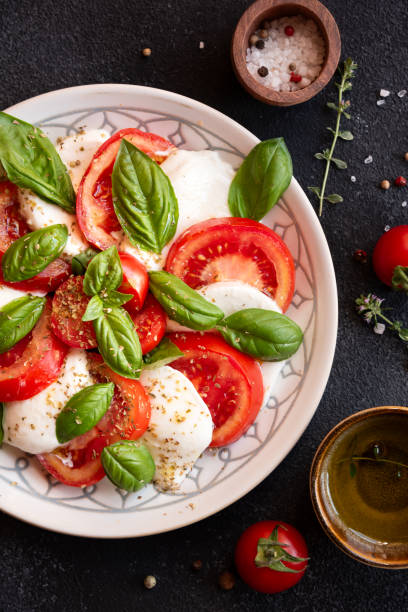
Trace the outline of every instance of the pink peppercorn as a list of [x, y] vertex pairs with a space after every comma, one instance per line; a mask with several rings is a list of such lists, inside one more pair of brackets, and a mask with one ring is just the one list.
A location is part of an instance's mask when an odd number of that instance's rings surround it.
[[407, 184], [407, 180], [402, 176], [398, 176], [395, 180], [395, 185], [401, 187], [406, 185]]
[[291, 72], [290, 81], [293, 82], [298, 83], [302, 80], [302, 76], [293, 72]]
[[284, 31], [287, 36], [293, 36], [295, 30], [294, 29], [292, 26], [288, 25], [289, 26], [286, 26]]

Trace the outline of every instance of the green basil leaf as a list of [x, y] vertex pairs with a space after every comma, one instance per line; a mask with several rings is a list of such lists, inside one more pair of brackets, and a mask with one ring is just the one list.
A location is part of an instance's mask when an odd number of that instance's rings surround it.
[[175, 235], [178, 219], [178, 203], [172, 186], [169, 179], [157, 163], [126, 140], [122, 139], [112, 173], [112, 188], [114, 209], [121, 225], [131, 243], [146, 250], [160, 253], [162, 249]]
[[109, 291], [117, 289], [121, 285], [123, 277], [122, 267], [116, 246], [112, 246], [106, 250], [98, 253], [89, 263], [84, 277], [83, 290], [86, 295], [91, 296], [102, 293], [103, 298]]
[[177, 277], [165, 271], [154, 271], [149, 272], [150, 282], [149, 288], [171, 319], [192, 329], [199, 330], [207, 330], [213, 328], [222, 319], [224, 315], [223, 311], [214, 304], [206, 300], [198, 293]]
[[96, 319], [104, 314], [104, 305], [102, 299], [98, 295], [94, 295], [89, 301], [85, 312], [82, 317], [82, 321], [86, 322], [88, 321], [92, 321]]
[[78, 392], [70, 398], [65, 406], [56, 418], [56, 436], [59, 443], [63, 444], [91, 430], [102, 418], [110, 406], [114, 392], [115, 385], [111, 383], [100, 383], [86, 387]]
[[40, 129], [5, 113], [0, 111], [0, 162], [9, 180], [20, 187], [29, 189], [45, 200], [59, 206], [70, 213], [75, 212], [75, 193], [67, 170], [52, 143]]
[[96, 335], [99, 350], [106, 364], [117, 373], [127, 378], [135, 379], [140, 376], [142, 361], [142, 354], [139, 339], [134, 325], [128, 313], [123, 309], [113, 306], [110, 312], [104, 312], [104, 314], [93, 321], [93, 325]]
[[77, 275], [84, 275], [86, 271], [89, 261], [100, 252], [90, 247], [84, 251], [73, 257], [71, 264], [72, 268], [72, 274]]
[[121, 306], [130, 301], [134, 296], [131, 294], [126, 294], [119, 292], [115, 290], [112, 290], [108, 292], [107, 296], [103, 298], [103, 304], [105, 308], [116, 306]]
[[216, 328], [230, 345], [243, 352], [265, 361], [278, 361], [287, 359], [297, 351], [303, 339], [303, 333], [299, 326], [287, 316], [273, 311], [253, 308], [236, 312], [224, 319]]
[[56, 224], [32, 232], [25, 235], [13, 242], [3, 255], [1, 263], [3, 272], [4, 280], [11, 282], [21, 281], [32, 278], [43, 270], [59, 256], [63, 250], [68, 238], [68, 231], [66, 226], [62, 224]]
[[119, 488], [132, 492], [137, 491], [153, 480], [155, 469], [155, 464], [151, 454], [147, 446], [137, 441], [129, 441], [125, 440], [113, 444], [103, 449], [101, 457], [103, 467], [107, 476], [111, 482]]
[[292, 177], [292, 160], [283, 138], [276, 138], [261, 142], [253, 148], [240, 167], [232, 182], [229, 190], [228, 201], [231, 214], [235, 217], [241, 217], [253, 219], [258, 221], [263, 218], [266, 214], [277, 202], [289, 185]]
[[3, 422], [4, 406], [3, 402], [0, 402], [0, 446], [2, 445], [4, 437]]
[[144, 369], [152, 369], [167, 365], [173, 361], [185, 355], [169, 338], [164, 338], [153, 350], [143, 356], [144, 365]]
[[0, 353], [6, 352], [29, 333], [33, 328], [40, 317], [46, 302], [46, 298], [28, 295], [13, 300], [0, 309]]

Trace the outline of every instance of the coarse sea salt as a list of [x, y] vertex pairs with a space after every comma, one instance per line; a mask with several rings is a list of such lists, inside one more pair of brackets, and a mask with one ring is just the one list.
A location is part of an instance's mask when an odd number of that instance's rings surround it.
[[[255, 32], [255, 37], [259, 37], [258, 47], [256, 43], [247, 49], [246, 61], [248, 70], [253, 77], [260, 83], [271, 89], [284, 92], [295, 91], [306, 87], [317, 78], [321, 71], [326, 52], [325, 43], [316, 23], [311, 19], [300, 15], [275, 19], [263, 24], [263, 29]], [[259, 35], [265, 31], [267, 32], [267, 37]], [[284, 32], [289, 27], [290, 35]]]

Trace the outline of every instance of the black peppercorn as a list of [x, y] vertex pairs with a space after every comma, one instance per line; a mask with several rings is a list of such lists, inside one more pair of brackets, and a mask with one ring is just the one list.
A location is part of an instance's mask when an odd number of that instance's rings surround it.
[[263, 49], [265, 46], [265, 42], [261, 39], [259, 39], [255, 44], [256, 48], [261, 49]]
[[265, 77], [267, 76], [269, 72], [267, 68], [268, 67], [263, 66], [258, 69], [258, 73], [261, 77]]

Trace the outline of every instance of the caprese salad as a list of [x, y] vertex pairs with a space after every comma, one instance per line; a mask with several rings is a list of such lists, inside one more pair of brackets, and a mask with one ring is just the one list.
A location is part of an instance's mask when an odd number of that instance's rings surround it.
[[88, 130], [58, 140], [55, 146], [39, 128], [0, 112], [0, 441], [35, 455], [49, 473], [64, 484], [81, 487], [94, 484], [106, 475], [116, 486], [134, 492], [152, 481], [161, 492], [177, 490], [205, 448], [229, 445], [241, 437], [256, 418], [264, 399], [263, 365], [283, 361], [296, 352], [303, 338], [299, 326], [284, 314], [293, 297], [295, 276], [293, 259], [282, 238], [260, 221], [288, 187], [292, 173], [291, 159], [282, 138], [260, 142], [245, 159], [237, 172], [214, 151], [182, 151], [160, 136], [128, 127], [110, 137], [102, 130]]

